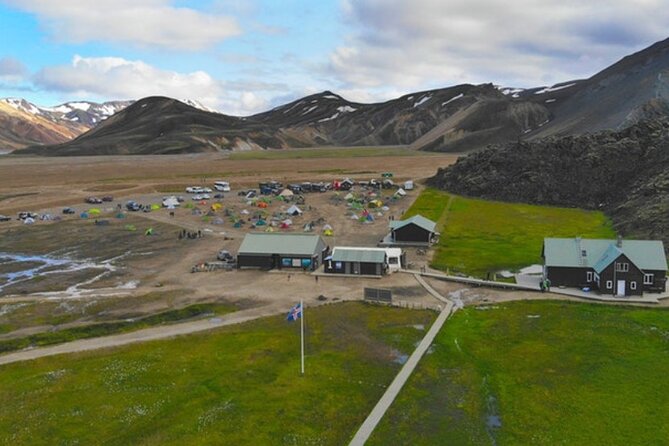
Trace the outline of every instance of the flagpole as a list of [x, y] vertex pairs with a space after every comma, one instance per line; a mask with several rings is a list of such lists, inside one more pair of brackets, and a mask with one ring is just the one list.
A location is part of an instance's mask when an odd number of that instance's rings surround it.
[[304, 318], [305, 316], [303, 300], [302, 299], [300, 303], [301, 311], [301, 345], [301, 375], [304, 375], [305, 364], [304, 355]]

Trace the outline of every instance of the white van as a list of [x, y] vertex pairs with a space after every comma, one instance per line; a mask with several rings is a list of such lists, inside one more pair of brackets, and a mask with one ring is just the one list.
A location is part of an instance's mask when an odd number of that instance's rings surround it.
[[220, 192], [230, 192], [231, 189], [229, 183], [225, 181], [216, 181], [214, 184], [214, 189]]
[[404, 185], [404, 189], [407, 190], [413, 190], [414, 188], [414, 182], [411, 180], [407, 180], [409, 181], [405, 181]]

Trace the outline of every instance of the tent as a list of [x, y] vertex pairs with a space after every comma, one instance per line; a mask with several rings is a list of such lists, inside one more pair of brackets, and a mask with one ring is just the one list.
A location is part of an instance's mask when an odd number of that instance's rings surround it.
[[249, 211], [245, 209], [240, 212], [243, 215], [249, 215]]
[[300, 215], [302, 214], [302, 210], [298, 207], [296, 205], [292, 205], [286, 212], [286, 213], [292, 216]]
[[294, 193], [289, 189], [285, 189], [278, 195], [285, 198], [289, 198], [294, 196]]
[[152, 209], [150, 210], [158, 210], [162, 207], [160, 205], [156, 204], [151, 204], [150, 208]]
[[286, 219], [282, 221], [282, 224], [288, 225], [289, 226], [293, 224], [293, 223], [291, 219]]
[[154, 235], [153, 234], [153, 228], [151, 227], [149, 228], [145, 231], [145, 235], [148, 236]]
[[31, 225], [35, 223], [35, 219], [31, 217], [29, 217], [25, 219], [24, 218], [23, 223], [27, 225]]
[[406, 192], [403, 188], [399, 188], [395, 193], [395, 195], [403, 197], [406, 196], [407, 193]]
[[334, 234], [334, 232], [332, 226], [328, 224], [325, 224], [323, 228], [323, 234], [326, 236], [333, 236]]
[[221, 203], [215, 203], [211, 205], [210, 209], [215, 212], [221, 210], [223, 207]]
[[352, 214], [350, 218], [353, 220], [358, 220], [359, 218], [356, 214]]
[[263, 209], [268, 207], [268, 204], [266, 202], [262, 201], [258, 202], [257, 205], [258, 207]]
[[96, 208], [92, 208], [88, 210], [88, 214], [91, 215], [99, 215], [101, 213], [100, 209]]
[[313, 230], [313, 224], [311, 223], [306, 223], [303, 227], [303, 231], [306, 232], [312, 232]]
[[326, 223], [323, 227], [324, 232], [326, 230], [331, 230], [334, 228], [331, 225], [327, 224]]
[[83, 211], [80, 215], [80, 218], [84, 219], [88, 219], [89, 217], [88, 213], [84, 212]]
[[170, 208], [178, 207], [180, 204], [177, 198], [173, 196], [171, 196], [163, 199], [162, 204], [163, 207]]
[[224, 224], [224, 220], [222, 218], [218, 217], [211, 221], [211, 224], [216, 225], [222, 225]]
[[125, 226], [125, 229], [129, 231], [136, 231], [136, 227], [134, 225], [130, 224]]
[[269, 232], [274, 232], [274, 229], [272, 227], [268, 226], [265, 230], [265, 232], [271, 233]]
[[349, 201], [354, 199], [355, 198], [353, 194], [349, 192], [344, 198], [345, 200]]
[[261, 220], [259, 220], [254, 224], [257, 226], [263, 226], [267, 224], [265, 220], [259, 219]]
[[127, 217], [126, 216], [124, 213], [120, 212], [116, 214], [115, 218], [119, 219], [123, 219]]
[[368, 205], [369, 208], [379, 208], [383, 206], [383, 204], [380, 200], [376, 199], [369, 202]]

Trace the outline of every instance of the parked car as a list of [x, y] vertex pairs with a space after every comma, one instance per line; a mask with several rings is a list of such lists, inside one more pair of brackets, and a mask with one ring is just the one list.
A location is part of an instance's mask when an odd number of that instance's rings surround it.
[[101, 204], [102, 202], [102, 200], [100, 198], [92, 196], [85, 198], [85, 202], [91, 204]]
[[28, 218], [37, 219], [38, 215], [38, 214], [31, 212], [25, 211], [23, 211], [18, 213], [18, 219], [20, 220], [24, 220]]
[[62, 211], [63, 214], [74, 214], [76, 213], [75, 209], [74, 209], [70, 207], [64, 207]]
[[213, 196], [216, 199], [223, 199], [224, 197], [224, 195], [220, 193], [218, 193]]
[[104, 202], [112, 202], [114, 200], [113, 197], [114, 196], [106, 195], [108, 196], [103, 196], [101, 200]]
[[234, 257], [231, 255], [229, 251], [225, 250], [220, 250], [217, 256], [217, 260], [222, 261], [228, 263], [234, 263], [235, 261]]
[[214, 184], [214, 189], [221, 192], [230, 192], [231, 190], [229, 183], [225, 181], [216, 181]]
[[128, 201], [125, 206], [128, 211], [136, 212], [141, 210], [141, 205], [137, 203], [134, 201]]
[[12, 220], [11, 219], [11, 217], [3, 215], [0, 215], [0, 222], [4, 222]]
[[212, 189], [208, 187], [204, 187], [203, 189], [202, 187], [202, 191], [203, 193], [207, 193], [209, 194], [213, 192], [213, 190]]

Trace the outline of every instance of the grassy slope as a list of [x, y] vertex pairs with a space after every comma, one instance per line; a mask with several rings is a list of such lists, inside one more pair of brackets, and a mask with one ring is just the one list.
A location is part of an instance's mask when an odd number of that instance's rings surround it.
[[362, 157], [412, 156], [429, 156], [434, 154], [426, 152], [415, 151], [404, 147], [344, 147], [340, 148], [291, 149], [241, 152], [230, 153], [230, 159], [237, 160], [265, 160], [286, 159], [319, 158], [339, 158]]
[[615, 234], [608, 219], [602, 213], [577, 209], [539, 206], [515, 203], [495, 202], [454, 196], [447, 214], [443, 216], [450, 194], [427, 188], [418, 198], [404, 216], [408, 216], [418, 213], [446, 225], [441, 227], [441, 238], [431, 265], [438, 269], [456, 271], [478, 276], [485, 276], [487, 272], [509, 269], [513, 270], [541, 262], [541, 248], [544, 237], [569, 237], [614, 238]]
[[0, 367], [0, 443], [5, 444], [100, 444], [122, 445], [133, 444], [155, 445], [174, 444], [346, 444], [401, 367], [394, 360], [394, 350], [408, 354], [425, 332], [414, 328], [414, 324], [430, 325], [435, 313], [349, 303], [307, 310], [307, 375], [299, 378], [299, 324], [286, 322], [283, 317], [268, 318], [207, 333], [93, 353], [54, 357]]
[[235, 311], [234, 307], [224, 304], [205, 303], [201, 304], [194, 304], [183, 308], [170, 310], [137, 319], [131, 319], [119, 321], [95, 323], [52, 331], [43, 332], [20, 338], [0, 340], [0, 353], [5, 353], [31, 347], [45, 346], [78, 340], [129, 332], [164, 324], [209, 316], [226, 314]]
[[[600, 306], [591, 304], [525, 301], [496, 306], [486, 312], [472, 307], [458, 313], [445, 326], [436, 339], [433, 353], [425, 357], [373, 436], [370, 445], [396, 444], [429, 445], [435, 444], [476, 445], [496, 444], [503, 445], [666, 445], [669, 434], [669, 383], [666, 372], [669, 368], [669, 311]], [[486, 421], [490, 414], [501, 417], [501, 429], [488, 429]]]

